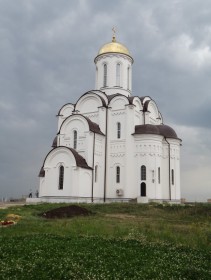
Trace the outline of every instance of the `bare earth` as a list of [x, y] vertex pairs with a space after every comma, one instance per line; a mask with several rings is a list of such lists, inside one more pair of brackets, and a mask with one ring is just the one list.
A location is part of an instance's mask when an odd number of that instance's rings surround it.
[[0, 202], [0, 209], [4, 209], [15, 206], [21, 206], [25, 205], [25, 202], [7, 202], [3, 203], [5, 202]]

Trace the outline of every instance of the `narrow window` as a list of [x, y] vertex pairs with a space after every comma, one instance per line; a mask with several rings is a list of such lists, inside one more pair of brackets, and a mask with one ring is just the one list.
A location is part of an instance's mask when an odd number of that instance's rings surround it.
[[160, 185], [160, 167], [158, 167], [158, 182]]
[[127, 88], [129, 91], [130, 87], [130, 67], [128, 67], [127, 70]]
[[118, 165], [116, 168], [116, 183], [120, 183], [120, 168]]
[[95, 169], [95, 182], [97, 182], [98, 176], [98, 166], [96, 164]]
[[156, 171], [152, 170], [152, 181], [154, 184], [155, 179], [154, 181], [155, 176], [155, 172]]
[[77, 149], [77, 132], [75, 129], [73, 132], [73, 148], [76, 149]]
[[120, 139], [121, 137], [121, 124], [119, 121], [117, 124], [117, 138]]
[[146, 167], [147, 166], [143, 165], [141, 167], [141, 180], [146, 180]]
[[96, 67], [96, 87], [98, 87], [98, 67]]
[[116, 86], [120, 86], [120, 64], [119, 62], [116, 66]]
[[64, 168], [65, 167], [61, 166], [59, 168], [59, 190], [62, 190], [63, 189], [64, 175]]
[[174, 185], [174, 170], [172, 168], [171, 172], [172, 178], [172, 185]]
[[106, 87], [107, 85], [107, 64], [103, 64], [105, 65], [102, 67], [104, 67], [104, 71], [103, 82], [103, 87]]

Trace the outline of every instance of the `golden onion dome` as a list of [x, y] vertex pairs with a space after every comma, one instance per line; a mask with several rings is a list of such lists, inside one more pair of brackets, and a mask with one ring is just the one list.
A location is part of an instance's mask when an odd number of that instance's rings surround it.
[[97, 56], [108, 53], [119, 53], [127, 55], [131, 57], [131, 56], [128, 49], [127, 48], [127, 47], [122, 44], [118, 42], [116, 42], [116, 39], [114, 35], [112, 41], [112, 42], [105, 44], [101, 47], [99, 51]]

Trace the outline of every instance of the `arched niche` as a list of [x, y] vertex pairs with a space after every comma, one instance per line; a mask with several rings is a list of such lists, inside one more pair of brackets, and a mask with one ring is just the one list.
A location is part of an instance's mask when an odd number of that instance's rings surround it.
[[119, 95], [117, 96], [116, 96], [113, 98], [112, 99], [109, 104], [109, 107], [111, 107], [113, 111], [114, 110], [119, 110], [117, 109], [121, 110], [126, 108], [124, 107], [129, 104], [128, 98], [125, 96], [121, 95], [121, 96]]
[[82, 114], [85, 113], [94, 112], [98, 112], [99, 108], [105, 105], [105, 102], [102, 97], [101, 97], [94, 93], [88, 93], [84, 95], [77, 101], [77, 102], [75, 106], [75, 111], [76, 111]]

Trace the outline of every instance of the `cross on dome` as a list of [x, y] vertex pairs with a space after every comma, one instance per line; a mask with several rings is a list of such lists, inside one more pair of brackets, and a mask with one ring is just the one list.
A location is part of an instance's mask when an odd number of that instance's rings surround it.
[[112, 40], [112, 42], [116, 42], [116, 30], [114, 26], [112, 29], [113, 33]]

